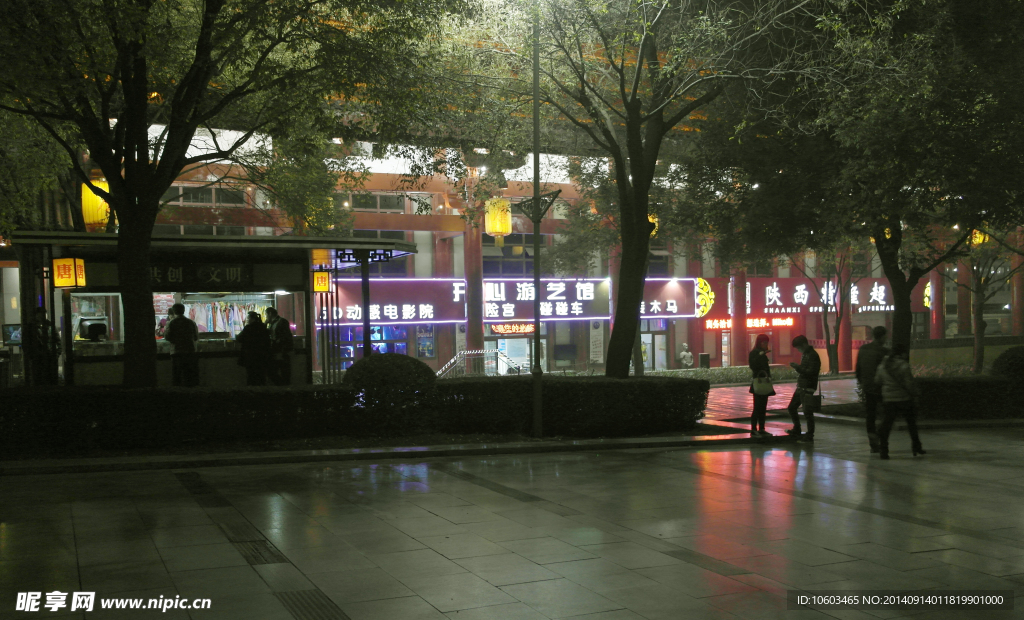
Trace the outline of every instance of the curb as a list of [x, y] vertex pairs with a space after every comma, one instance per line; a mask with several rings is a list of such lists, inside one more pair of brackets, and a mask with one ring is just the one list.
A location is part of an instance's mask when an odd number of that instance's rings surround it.
[[0, 462], [0, 476], [111, 472], [116, 471], [141, 471], [165, 469], [187, 469], [211, 467], [375, 460], [418, 459], [444, 457], [548, 453], [630, 449], [733, 445], [752, 445], [770, 443], [791, 443], [796, 440], [787, 436], [776, 436], [769, 438], [733, 437], [729, 435], [705, 435], [674, 438], [633, 438], [566, 441], [489, 445], [485, 444], [367, 449], [296, 451], [270, 453], [207, 455], [191, 457], [151, 457], [97, 458], [57, 461]]

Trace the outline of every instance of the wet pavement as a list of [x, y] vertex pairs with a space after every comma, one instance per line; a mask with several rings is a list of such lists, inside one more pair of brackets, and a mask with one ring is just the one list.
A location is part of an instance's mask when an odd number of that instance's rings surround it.
[[[1024, 598], [1014, 611], [787, 609], [787, 590], [913, 590], [979, 589], [1024, 597], [1024, 472], [1020, 429], [953, 429], [922, 432], [926, 456], [913, 458], [906, 432], [893, 433], [891, 462], [870, 455], [860, 427], [822, 422], [813, 446], [791, 443], [420, 459], [227, 467], [181, 470], [0, 477], [0, 617], [291, 619], [416, 620], [668, 619], [861, 618], [1024, 618]], [[15, 612], [18, 592], [64, 593], [97, 592], [93, 612]], [[139, 611], [99, 609], [101, 598], [159, 599], [210, 599], [210, 610]], [[743, 416], [749, 397], [738, 388], [713, 400], [709, 417]]]

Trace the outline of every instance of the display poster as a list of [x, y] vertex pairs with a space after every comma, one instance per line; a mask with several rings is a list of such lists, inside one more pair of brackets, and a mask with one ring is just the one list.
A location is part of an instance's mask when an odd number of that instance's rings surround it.
[[604, 324], [600, 321], [590, 321], [590, 362], [594, 364], [604, 364]]
[[461, 323], [456, 326], [456, 354], [467, 349], [467, 327], [465, 323]]

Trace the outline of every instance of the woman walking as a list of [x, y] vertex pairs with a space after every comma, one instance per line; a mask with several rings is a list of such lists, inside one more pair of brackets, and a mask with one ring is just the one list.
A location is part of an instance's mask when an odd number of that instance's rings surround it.
[[912, 455], [926, 454], [921, 444], [916, 423], [915, 397], [919, 394], [908, 362], [909, 354], [907, 345], [899, 343], [893, 345], [891, 354], [879, 364], [875, 377], [875, 383], [880, 386], [884, 408], [883, 421], [878, 431], [880, 458], [889, 460], [888, 440], [890, 432], [897, 414], [902, 414], [905, 419], [912, 443]]
[[770, 364], [767, 356], [770, 339], [767, 334], [761, 334], [756, 337], [754, 349], [750, 352], [748, 361], [751, 369], [753, 378], [749, 391], [753, 396], [753, 409], [751, 417], [751, 436], [772, 436], [765, 429], [767, 404], [769, 397], [776, 394], [771, 383]]

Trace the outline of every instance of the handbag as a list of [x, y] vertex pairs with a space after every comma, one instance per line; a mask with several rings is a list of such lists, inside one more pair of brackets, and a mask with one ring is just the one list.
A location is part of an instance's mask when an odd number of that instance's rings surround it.
[[759, 376], [753, 378], [753, 394], [764, 396], [771, 395], [774, 391], [771, 379], [762, 371]]
[[818, 393], [813, 390], [809, 392], [804, 392], [802, 399], [805, 414], [818, 413], [821, 411], [823, 395], [820, 392], [820, 380], [817, 387]]

